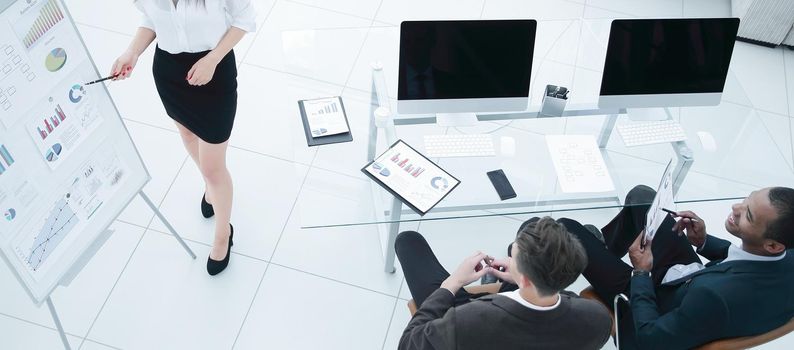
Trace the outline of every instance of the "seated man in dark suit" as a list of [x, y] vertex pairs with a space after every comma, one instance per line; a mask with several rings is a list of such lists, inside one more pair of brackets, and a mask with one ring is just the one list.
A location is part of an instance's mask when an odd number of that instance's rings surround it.
[[[548, 217], [541, 219], [535, 218], [523, 224], [511, 249], [511, 256], [504, 260], [493, 260], [490, 265], [480, 269], [476, 268], [482, 260], [491, 261], [485, 254], [478, 252], [466, 259], [451, 275], [441, 266], [425, 240], [420, 234], [410, 231], [401, 233], [397, 238], [395, 246], [411, 293], [419, 308], [405, 330], [398, 349], [525, 349], [529, 348], [548, 349], [600, 349], [609, 338], [612, 322], [606, 308], [596, 302], [579, 298], [574, 294], [560, 291], [575, 281], [588, 262], [583, 247], [562, 225]], [[486, 296], [471, 295], [463, 288], [487, 273], [494, 274], [503, 280], [499, 293]]]
[[[619, 322], [621, 347], [648, 349], [688, 349], [719, 339], [763, 334], [786, 323], [794, 316], [794, 257], [787, 249], [794, 247], [794, 189], [781, 187], [767, 188], [752, 192], [743, 202], [734, 204], [725, 222], [726, 231], [742, 240], [739, 246], [707, 234], [705, 221], [692, 212], [679, 210], [677, 223], [670, 215], [662, 224], [652, 241], [643, 248], [639, 245], [646, 215], [655, 192], [647, 186], [637, 186], [628, 194], [625, 207], [617, 217], [604, 227], [602, 239], [577, 222], [567, 219], [560, 219], [570, 232], [579, 237], [588, 254], [589, 264], [583, 273], [601, 299], [610, 304], [616, 294], [623, 293], [630, 296], [630, 307], [622, 307]], [[633, 267], [620, 260], [628, 251]], [[711, 261], [704, 266], [697, 253]]]

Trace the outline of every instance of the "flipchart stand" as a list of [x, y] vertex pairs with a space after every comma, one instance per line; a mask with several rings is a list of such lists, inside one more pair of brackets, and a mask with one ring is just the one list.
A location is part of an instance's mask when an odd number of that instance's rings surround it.
[[[91, 246], [83, 255], [80, 259], [64, 277], [58, 284], [63, 287], [69, 286], [74, 279], [96, 253], [112, 235], [113, 230], [107, 229], [99, 238], [93, 242]], [[196, 255], [184, 241], [169, 222], [163, 215], [159, 209], [141, 189], [138, 194], [152, 210], [192, 259], [196, 259]], [[72, 349], [68, 341], [66, 334], [52, 300], [50, 295], [45, 300], [58, 332], [65, 349], [70, 350]]]

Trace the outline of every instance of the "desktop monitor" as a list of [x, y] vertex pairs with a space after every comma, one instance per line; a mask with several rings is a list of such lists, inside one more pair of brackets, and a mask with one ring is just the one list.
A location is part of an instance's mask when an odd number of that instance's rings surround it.
[[719, 105], [723, 91], [739, 26], [739, 18], [699, 18], [695, 19], [628, 19], [614, 20], [611, 25], [599, 100], [599, 108], [639, 108]]
[[529, 88], [537, 22], [533, 20], [451, 20], [447, 21], [404, 21], [401, 25], [398, 83], [398, 113], [403, 114], [433, 114], [515, 111], [526, 110], [529, 100]]

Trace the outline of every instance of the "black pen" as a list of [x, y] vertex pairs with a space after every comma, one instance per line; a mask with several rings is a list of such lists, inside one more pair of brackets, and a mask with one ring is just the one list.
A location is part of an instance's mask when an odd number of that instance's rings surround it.
[[83, 84], [85, 86], [90, 85], [101, 82], [118, 77], [118, 75], [113, 75], [111, 76], [110, 76], [96, 80]]
[[[675, 217], [680, 217], [677, 212], [664, 208], [660, 208], [661, 210], [666, 212], [670, 214]], [[698, 222], [698, 220], [693, 218], [687, 218], [689, 219], [693, 222]]]

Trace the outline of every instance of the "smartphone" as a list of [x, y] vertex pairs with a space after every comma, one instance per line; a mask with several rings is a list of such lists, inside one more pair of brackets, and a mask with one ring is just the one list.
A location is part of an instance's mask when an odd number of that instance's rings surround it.
[[504, 200], [514, 198], [517, 196], [512, 186], [508, 180], [503, 170], [499, 169], [499, 170], [490, 171], [487, 174], [501, 200]]
[[484, 268], [489, 267], [494, 259], [489, 257], [486, 257], [486, 258], [480, 261], [478, 265], [475, 265], [475, 271], [479, 272], [481, 270]]

